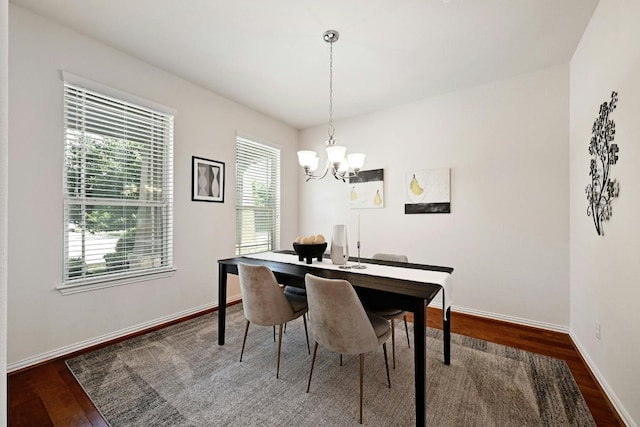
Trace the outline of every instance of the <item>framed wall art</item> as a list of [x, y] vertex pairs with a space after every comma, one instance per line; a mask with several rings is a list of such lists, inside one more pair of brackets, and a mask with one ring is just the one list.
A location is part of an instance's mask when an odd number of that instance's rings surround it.
[[192, 201], [219, 202], [224, 202], [225, 176], [225, 166], [224, 162], [206, 159], [194, 156], [192, 156]]
[[405, 184], [404, 188], [405, 198], [405, 214], [442, 213], [451, 213], [450, 192], [450, 168], [441, 168], [407, 172], [405, 178]]
[[358, 174], [349, 178], [350, 189], [349, 208], [353, 209], [376, 208], [384, 208], [384, 169], [377, 169], [375, 170], [359, 171]]

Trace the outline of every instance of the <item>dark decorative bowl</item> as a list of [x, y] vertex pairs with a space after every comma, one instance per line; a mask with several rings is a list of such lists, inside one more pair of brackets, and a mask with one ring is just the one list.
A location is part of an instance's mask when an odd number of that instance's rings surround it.
[[312, 259], [316, 258], [320, 261], [322, 261], [323, 255], [327, 247], [327, 243], [317, 244], [300, 244], [293, 242], [293, 249], [298, 255], [300, 261], [306, 260], [306, 264], [312, 264]]

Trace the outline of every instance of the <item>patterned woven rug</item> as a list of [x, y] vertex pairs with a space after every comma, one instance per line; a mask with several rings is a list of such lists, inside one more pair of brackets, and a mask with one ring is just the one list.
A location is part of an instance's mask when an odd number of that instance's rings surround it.
[[[107, 421], [113, 426], [358, 426], [358, 356], [345, 356], [343, 366], [339, 365], [339, 356], [319, 347], [310, 393], [305, 393], [311, 358], [307, 352], [301, 318], [289, 323], [283, 338], [280, 379], [275, 378], [277, 344], [273, 340], [272, 328], [251, 325], [242, 363], [238, 362], [244, 327], [241, 305], [227, 309], [227, 345], [217, 346], [217, 314], [208, 314], [65, 361], [67, 365]], [[452, 334], [451, 366], [442, 364], [441, 330], [427, 329], [427, 425], [439, 426], [595, 426], [594, 422], [567, 365], [563, 361], [475, 339]], [[408, 349], [402, 322], [396, 322], [396, 370], [391, 369], [391, 390], [387, 387], [382, 349], [365, 356], [364, 426], [415, 426], [413, 349]]]

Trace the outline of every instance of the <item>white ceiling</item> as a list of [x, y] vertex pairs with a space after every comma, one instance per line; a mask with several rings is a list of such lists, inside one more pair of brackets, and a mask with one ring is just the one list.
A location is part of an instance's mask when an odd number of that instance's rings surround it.
[[337, 29], [341, 38], [334, 45], [334, 119], [344, 118], [508, 77], [558, 64], [568, 63], [599, 0], [221, 0], [10, 0], [15, 4], [52, 19], [156, 66], [299, 128], [328, 123], [329, 45], [321, 38], [325, 30]]

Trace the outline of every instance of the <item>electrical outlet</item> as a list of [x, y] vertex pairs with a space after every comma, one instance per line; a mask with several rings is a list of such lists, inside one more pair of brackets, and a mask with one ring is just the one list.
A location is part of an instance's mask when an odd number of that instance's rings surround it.
[[595, 335], [598, 340], [602, 339], [601, 338], [601, 326], [600, 322], [596, 321], [595, 324]]

